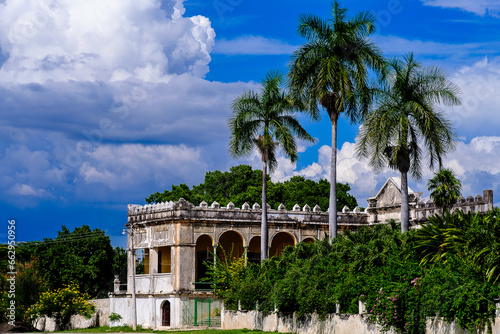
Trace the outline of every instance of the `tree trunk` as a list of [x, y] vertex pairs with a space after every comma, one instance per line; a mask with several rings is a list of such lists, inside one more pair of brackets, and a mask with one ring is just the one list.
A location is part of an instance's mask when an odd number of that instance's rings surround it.
[[267, 198], [266, 194], [267, 190], [267, 162], [265, 161], [263, 162], [262, 179], [262, 208], [261, 213], [262, 211], [261, 224], [261, 262], [268, 258], [268, 233], [267, 210]]
[[408, 193], [408, 189], [407, 172], [401, 172], [401, 232], [404, 233], [408, 231], [409, 225], [409, 212]]
[[331, 160], [330, 183], [329, 213], [329, 238], [330, 244], [332, 243], [334, 238], [336, 238], [337, 234], [337, 207], [336, 184], [336, 163], [337, 159], [336, 155], [337, 141], [337, 117], [331, 117], [332, 125], [332, 143]]

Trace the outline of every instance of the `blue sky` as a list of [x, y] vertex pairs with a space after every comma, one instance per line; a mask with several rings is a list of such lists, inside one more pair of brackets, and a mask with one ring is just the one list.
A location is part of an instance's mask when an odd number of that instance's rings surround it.
[[[296, 35], [297, 16], [301, 13], [309, 13], [328, 18], [331, 4], [326, 1], [281, 1], [215, 0], [211, 1], [109, 0], [89, 0], [82, 2], [67, 0], [2, 0], [0, 4], [0, 208], [2, 214], [0, 240], [6, 241], [7, 219], [17, 219], [18, 242], [56, 236], [62, 225], [71, 228], [85, 224], [106, 230], [115, 246], [126, 244], [121, 232], [126, 220], [127, 204], [142, 204], [148, 195], [180, 183], [195, 184], [202, 182], [206, 171], [225, 170], [243, 162], [261, 168], [257, 154], [236, 161], [227, 154], [228, 132], [226, 124], [230, 102], [245, 90], [259, 88], [258, 83], [269, 70], [286, 70], [290, 54], [305, 41]], [[372, 38], [388, 57], [399, 57], [411, 51], [425, 66], [440, 66], [461, 89], [462, 106], [443, 109], [455, 125], [459, 139], [456, 150], [445, 157], [445, 166], [453, 168], [463, 183], [463, 196], [482, 194], [483, 189], [493, 189], [497, 206], [500, 189], [500, 116], [498, 112], [500, 103], [500, 3], [488, 0], [436, 0], [382, 1], [352, 0], [342, 2], [352, 15], [361, 10], [371, 10], [378, 18], [378, 31]], [[373, 173], [368, 164], [354, 157], [354, 145], [359, 126], [340, 119], [338, 134], [338, 181], [349, 182], [360, 206], [395, 172]], [[319, 141], [315, 144], [301, 144], [300, 162], [293, 165], [281, 157], [273, 180], [282, 181], [299, 174], [315, 180], [328, 177], [331, 136], [330, 121], [325, 116], [318, 124], [303, 119], [304, 126]], [[433, 172], [426, 169], [422, 182], [410, 181], [412, 189], [428, 195], [425, 184]]]

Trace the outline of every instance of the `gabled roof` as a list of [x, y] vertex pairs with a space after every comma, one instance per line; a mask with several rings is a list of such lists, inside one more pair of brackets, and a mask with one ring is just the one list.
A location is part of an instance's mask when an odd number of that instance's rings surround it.
[[[387, 180], [374, 197], [371, 197], [371, 199], [377, 199], [381, 197], [387, 190], [388, 186], [392, 184], [399, 193], [400, 195], [401, 193], [401, 178], [397, 177], [391, 177], [387, 179]], [[415, 198], [419, 199], [423, 193], [419, 192], [414, 192], [409, 186], [408, 188], [408, 194], [409, 196], [413, 194]]]
[[[397, 177], [391, 177], [387, 179], [387, 180], [381, 188], [375, 197], [375, 198], [379, 196], [383, 191], [386, 187], [388, 183], [392, 182], [401, 193], [401, 178]], [[408, 189], [408, 194], [414, 193], [414, 192], [409, 186]]]
[[[371, 198], [377, 198], [381, 196], [385, 191], [388, 185], [392, 183], [401, 194], [401, 179], [398, 177], [391, 177], [387, 179], [387, 180], [384, 184], [380, 189], [378, 193], [373, 197]], [[414, 192], [409, 186], [408, 189], [408, 194], [414, 193]]]

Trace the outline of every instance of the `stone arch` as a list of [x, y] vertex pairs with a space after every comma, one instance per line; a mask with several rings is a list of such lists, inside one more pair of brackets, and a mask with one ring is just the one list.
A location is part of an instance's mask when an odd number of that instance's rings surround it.
[[171, 311], [171, 306], [170, 301], [166, 300], [162, 303], [161, 310], [161, 316], [162, 314], [161, 322], [162, 326], [170, 327]]
[[261, 253], [261, 237], [259, 236], [255, 236], [250, 240], [247, 251], [247, 256], [248, 262], [257, 263], [261, 262], [260, 261]]
[[[213, 239], [209, 235], [203, 234], [198, 237], [196, 241], [195, 256], [195, 262], [196, 260], [195, 267], [196, 268], [195, 275], [195, 281], [198, 282], [203, 278], [207, 277], [207, 269], [204, 263], [206, 261], [213, 261]], [[196, 286], [196, 288], [203, 288], [200, 286]]]
[[293, 235], [289, 233], [285, 232], [277, 232], [279, 233], [275, 234], [272, 240], [271, 247], [269, 253], [269, 257], [277, 256], [281, 256], [283, 251], [285, 247], [290, 245], [293, 246], [295, 245], [295, 239]]
[[232, 260], [240, 258], [244, 255], [244, 240], [241, 234], [235, 231], [231, 230], [225, 232], [220, 235], [218, 243], [217, 252], [218, 257], [222, 260], [226, 256], [231, 256]]
[[302, 242], [307, 243], [311, 243], [315, 242], [315, 239], [311, 237], [307, 237], [303, 239]]

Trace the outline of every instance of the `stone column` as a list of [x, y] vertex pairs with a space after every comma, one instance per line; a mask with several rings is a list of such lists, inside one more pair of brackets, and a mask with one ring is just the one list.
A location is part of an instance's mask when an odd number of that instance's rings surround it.
[[171, 255], [173, 287], [174, 291], [180, 292], [181, 291], [190, 291], [194, 289], [196, 262], [196, 245], [194, 242], [193, 225], [189, 222], [177, 222], [175, 225], [175, 237], [174, 244], [171, 249], [172, 250]]
[[[129, 247], [127, 250], [127, 292], [128, 294], [132, 293], [131, 286], [132, 288], [132, 280], [134, 267], [135, 256]], [[130, 239], [129, 242], [130, 244]]]
[[156, 313], [155, 300], [154, 295], [150, 294], [148, 297], [150, 304], [151, 313], [151, 317], [150, 322], [151, 320], [150, 328], [155, 329], [157, 328], [156, 321]]
[[156, 283], [155, 276], [154, 276], [158, 271], [158, 253], [156, 249], [154, 248], [149, 248], [149, 293], [154, 293], [156, 289]]
[[195, 281], [195, 245], [177, 245], [172, 247], [172, 276], [173, 282], [172, 282], [174, 291], [180, 291], [193, 290], [195, 285], [191, 284]]

